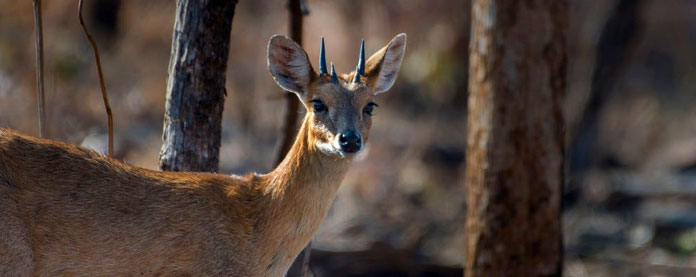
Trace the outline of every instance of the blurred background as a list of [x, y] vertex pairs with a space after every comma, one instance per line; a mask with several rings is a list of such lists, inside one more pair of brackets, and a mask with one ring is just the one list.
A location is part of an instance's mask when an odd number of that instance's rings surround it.
[[[570, 0], [568, 43], [568, 82], [565, 105], [568, 177], [564, 198], [565, 273], [569, 276], [648, 274], [677, 275], [696, 274], [696, 108], [696, 1], [617, 0]], [[465, 189], [463, 179], [465, 161], [467, 81], [470, 1], [422, 0], [397, 1], [307, 0], [310, 13], [304, 20], [304, 46], [316, 68], [321, 36], [326, 38], [327, 57], [341, 74], [355, 68], [361, 38], [365, 38], [368, 55], [385, 45], [396, 33], [408, 33], [408, 48], [399, 78], [390, 91], [378, 97], [368, 156], [353, 166], [340, 189], [334, 205], [315, 238], [311, 265], [315, 273], [348, 272], [373, 267], [393, 268], [427, 267], [432, 274], [460, 276], [465, 246]], [[86, 2], [85, 18], [100, 48], [106, 83], [115, 119], [116, 156], [129, 163], [156, 170], [161, 143], [165, 88], [176, 1], [99, 0]], [[286, 0], [241, 1], [237, 6], [232, 28], [220, 168], [222, 173], [269, 172], [279, 144], [285, 99], [266, 68], [266, 41], [275, 33], [287, 34]], [[77, 19], [77, 1], [43, 1], [48, 133], [50, 138], [104, 150], [106, 122], [93, 55]], [[38, 136], [32, 2], [0, 0], [0, 125]]]

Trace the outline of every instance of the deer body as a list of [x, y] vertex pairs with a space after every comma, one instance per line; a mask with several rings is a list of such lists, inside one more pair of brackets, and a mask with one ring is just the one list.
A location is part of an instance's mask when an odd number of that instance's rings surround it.
[[26, 267], [18, 275], [30, 275], [31, 271], [41, 276], [62, 275], [86, 275], [102, 272], [117, 275], [170, 275], [204, 273], [208, 275], [258, 275], [281, 276], [314, 233], [325, 215], [341, 180], [348, 168], [349, 161], [328, 159], [304, 149], [305, 144], [301, 138], [291, 150], [301, 155], [295, 160], [287, 160], [273, 172], [265, 175], [252, 174], [242, 177], [200, 173], [159, 172], [137, 168], [71, 145], [24, 136], [9, 130], [0, 130], [0, 214], [5, 223], [0, 223], [3, 234], [21, 234], [23, 239], [0, 243], [0, 249], [10, 246], [10, 251], [0, 251], [0, 264], [6, 265], [21, 261]]
[[[278, 80], [289, 76], [298, 86], [303, 104], [314, 103], [314, 109], [307, 113], [295, 143], [282, 163], [270, 173], [239, 176], [203, 173], [160, 172], [138, 168], [72, 145], [27, 136], [8, 129], [0, 129], [0, 276], [71, 275], [83, 276], [108, 275], [283, 276], [296, 256], [309, 241], [327, 212], [342, 179], [350, 166], [353, 151], [341, 136], [345, 128], [359, 130], [366, 141], [370, 122], [359, 116], [345, 114], [349, 107], [358, 107], [359, 114], [376, 89], [369, 90], [369, 81], [363, 87], [364, 92], [341, 98], [350, 85], [333, 86], [328, 76], [309, 76], [307, 83], [292, 75], [293, 58], [305, 52], [286, 38], [274, 37], [269, 44], [269, 66], [277, 82], [287, 90], [287, 80]], [[316, 104], [317, 96], [326, 102], [326, 113], [322, 115]], [[385, 47], [377, 58], [384, 59], [389, 50]], [[406, 40], [403, 35], [400, 47], [402, 55]], [[291, 66], [288, 72], [273, 71]], [[358, 73], [353, 73], [342, 78], [348, 80]]]

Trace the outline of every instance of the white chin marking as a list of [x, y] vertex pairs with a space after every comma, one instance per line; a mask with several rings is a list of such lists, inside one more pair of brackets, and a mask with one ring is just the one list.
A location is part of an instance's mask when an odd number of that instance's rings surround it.
[[324, 142], [317, 142], [316, 147], [323, 153], [328, 156], [332, 156], [344, 158], [351, 158], [357, 161], [364, 160], [367, 156], [369, 148], [368, 145], [364, 145], [362, 149], [355, 153], [347, 153], [339, 149], [341, 148], [333, 145], [334, 144]]
[[334, 156], [345, 157], [345, 156], [342, 151], [339, 150], [339, 148], [335, 147], [330, 143], [324, 142], [316, 142], [316, 147], [323, 153], [329, 156]]

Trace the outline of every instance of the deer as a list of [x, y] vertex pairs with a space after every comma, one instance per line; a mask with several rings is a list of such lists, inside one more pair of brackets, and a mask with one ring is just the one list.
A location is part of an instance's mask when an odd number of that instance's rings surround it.
[[399, 73], [406, 47], [406, 34], [397, 36], [366, 60], [364, 39], [361, 45], [358, 65], [354, 71], [338, 76], [332, 62], [330, 73], [326, 64], [325, 45], [322, 37], [318, 74], [314, 71], [307, 54], [297, 43], [282, 35], [273, 35], [268, 43], [267, 63], [271, 76], [280, 87], [295, 94], [307, 110], [294, 143], [281, 163], [267, 174], [226, 175], [213, 173], [165, 172], [142, 169], [71, 144], [32, 137], [7, 128], [0, 129], [0, 276], [45, 276], [64, 275], [87, 276], [161, 275], [168, 276], [284, 276], [294, 259], [310, 240], [328, 211], [339, 187], [355, 156], [360, 154], [368, 140], [377, 95], [390, 89]]

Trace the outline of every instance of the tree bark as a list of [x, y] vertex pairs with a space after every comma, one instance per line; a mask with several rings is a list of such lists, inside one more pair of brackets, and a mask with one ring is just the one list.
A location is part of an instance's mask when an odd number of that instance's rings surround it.
[[534, 0], [528, 1], [474, 0], [472, 11], [472, 36], [470, 48], [467, 155], [466, 179], [468, 204], [466, 225], [467, 245], [465, 268], [465, 276], [559, 276], [562, 268], [561, 193], [564, 176], [564, 131], [561, 105], [566, 83], [566, 50], [567, 2], [563, 0]]
[[163, 144], [160, 154], [160, 169], [167, 171], [197, 171], [216, 172], [218, 169], [221, 132], [221, 122], [225, 96], [226, 71], [232, 22], [237, 0], [210, 0], [206, 1], [178, 0], [177, 5], [167, 86], [166, 102], [163, 133]]

